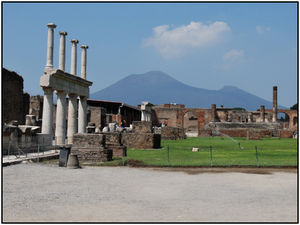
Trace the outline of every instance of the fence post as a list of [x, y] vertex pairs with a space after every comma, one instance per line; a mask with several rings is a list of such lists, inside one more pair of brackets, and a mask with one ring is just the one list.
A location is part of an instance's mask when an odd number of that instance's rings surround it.
[[38, 143], [38, 161], [39, 163], [39, 159], [40, 147]]
[[211, 168], [213, 164], [212, 157], [212, 146], [210, 146], [210, 160]]
[[9, 160], [10, 150], [10, 146], [11, 144], [9, 139], [8, 152], [8, 158]]
[[167, 150], [168, 148], [168, 164], [170, 167], [170, 159], [169, 148], [169, 144]]
[[255, 146], [256, 153], [256, 157], [257, 167], [259, 167], [259, 161], [258, 157], [257, 146]]

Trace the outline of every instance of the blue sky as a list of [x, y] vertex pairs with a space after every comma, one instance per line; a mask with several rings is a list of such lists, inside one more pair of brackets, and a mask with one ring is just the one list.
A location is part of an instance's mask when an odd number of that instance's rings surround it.
[[[196, 87], [214, 90], [220, 89], [225, 85], [233, 85], [267, 100], [272, 100], [272, 86], [278, 85], [278, 98], [279, 104], [289, 107], [296, 103], [297, 99], [297, 3], [158, 3], [16, 3], [3, 3], [3, 60], [3, 66], [18, 73], [24, 77], [24, 90], [32, 95], [43, 94], [39, 85], [39, 81], [46, 63], [47, 37], [47, 23], [52, 22], [56, 24], [54, 40], [54, 66], [58, 68], [59, 31], [67, 31], [66, 62], [66, 71], [70, 72], [71, 39], [79, 39], [79, 45], [84, 44], [89, 46], [87, 57], [87, 79], [93, 81], [90, 93], [98, 91], [131, 74], [139, 74], [154, 70], [159, 70], [169, 74], [177, 80]], [[77, 74], [80, 74], [80, 48], [78, 48]]]

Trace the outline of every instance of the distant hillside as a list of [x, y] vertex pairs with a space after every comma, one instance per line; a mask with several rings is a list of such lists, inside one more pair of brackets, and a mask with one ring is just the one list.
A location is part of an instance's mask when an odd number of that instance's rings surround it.
[[265, 105], [265, 108], [272, 108], [272, 103], [259, 97], [244, 91], [234, 86], [225, 86], [219, 90], [208, 90], [206, 89], [193, 87], [180, 82], [176, 80], [167, 74], [159, 71], [153, 71], [142, 74], [138, 74], [130, 75], [122, 79], [108, 87], [94, 93], [90, 95], [90, 99], [106, 100], [111, 101], [120, 101], [132, 105], [137, 105], [144, 101], [148, 101], [154, 104], [176, 103], [180, 104], [184, 104], [188, 107], [210, 108], [212, 104], [216, 104], [218, 108], [221, 104], [225, 107], [242, 107], [248, 110], [257, 110], [261, 105]]

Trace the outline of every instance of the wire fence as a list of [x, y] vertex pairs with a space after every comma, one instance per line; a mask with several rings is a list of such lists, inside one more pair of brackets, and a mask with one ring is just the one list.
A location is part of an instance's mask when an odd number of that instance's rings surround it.
[[53, 141], [53, 144], [46, 143], [41, 143], [36, 140], [29, 142], [20, 142], [13, 140], [7, 140], [6, 142], [2, 143], [2, 154], [3, 162], [7, 161], [14, 160], [29, 158], [35, 158], [39, 163], [39, 158], [45, 156], [43, 155], [48, 154], [57, 153], [58, 148], [60, 147], [56, 144], [56, 140]]
[[162, 149], [156, 150], [135, 150], [129, 151], [127, 159], [135, 159], [141, 161], [146, 165], [161, 166], [203, 166], [207, 167], [222, 166], [228, 167], [229, 166], [248, 166], [252, 167], [285, 166], [297, 166], [297, 151], [266, 149], [262, 146], [242, 147], [240, 143], [237, 143], [236, 147], [227, 149], [221, 146], [215, 146], [211, 145], [203, 146], [194, 146], [196, 147], [187, 146], [165, 145]]

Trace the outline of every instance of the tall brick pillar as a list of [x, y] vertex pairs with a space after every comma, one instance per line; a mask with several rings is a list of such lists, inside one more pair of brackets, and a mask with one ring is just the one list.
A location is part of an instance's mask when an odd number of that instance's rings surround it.
[[262, 105], [260, 107], [260, 120], [261, 122], [265, 122], [265, 107], [266, 106]]
[[212, 104], [211, 107], [211, 121], [215, 122], [216, 120], [216, 104]]
[[277, 86], [273, 86], [273, 115], [272, 122], [277, 122]]

